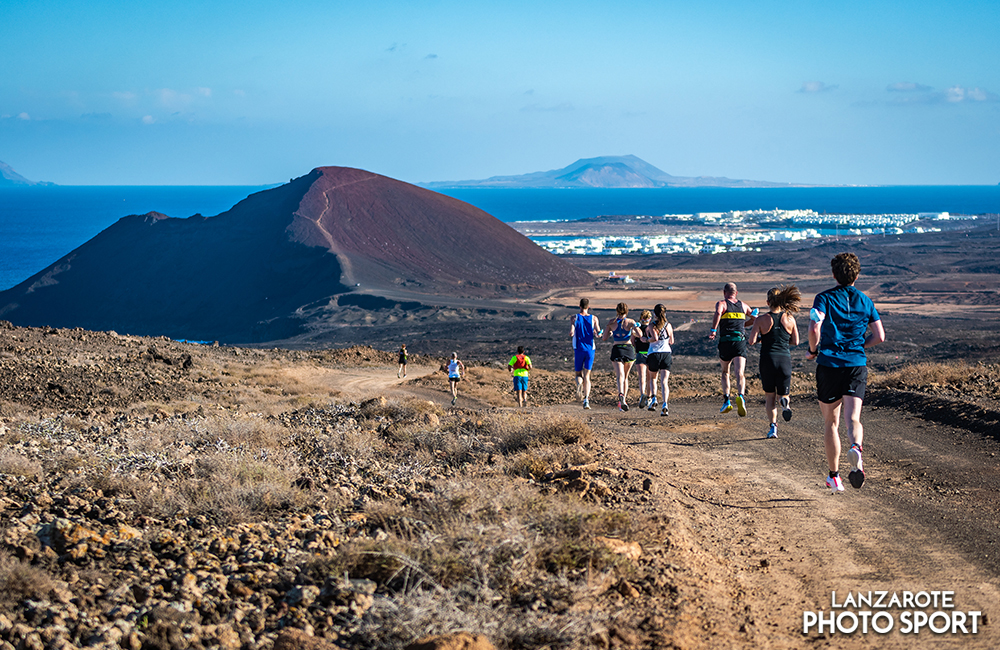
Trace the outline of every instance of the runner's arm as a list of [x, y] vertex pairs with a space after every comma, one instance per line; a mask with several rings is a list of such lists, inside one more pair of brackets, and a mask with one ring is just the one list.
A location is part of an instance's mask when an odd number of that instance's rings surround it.
[[797, 346], [800, 342], [798, 329], [797, 328], [797, 324], [793, 316], [788, 316], [791, 321], [792, 329], [790, 333], [790, 346]]
[[752, 326], [751, 330], [748, 337], [748, 345], [752, 346], [756, 344], [759, 336], [761, 335], [761, 329], [760, 325], [762, 318], [760, 319], [756, 319]]
[[885, 341], [885, 332], [881, 320], [877, 320], [870, 324], [870, 335], [865, 339], [864, 346], [866, 348], [879, 344]]
[[668, 342], [672, 347], [674, 344], [674, 332], [671, 324], [668, 322], [666, 329], [667, 333]]
[[712, 326], [708, 339], [713, 341], [716, 337], [722, 314], [725, 312], [725, 307], [723, 301], [717, 302]]
[[815, 359], [818, 354], [818, 345], [820, 341], [821, 326], [825, 317], [825, 313], [814, 307], [810, 313], [810, 321], [808, 333], [808, 359]]

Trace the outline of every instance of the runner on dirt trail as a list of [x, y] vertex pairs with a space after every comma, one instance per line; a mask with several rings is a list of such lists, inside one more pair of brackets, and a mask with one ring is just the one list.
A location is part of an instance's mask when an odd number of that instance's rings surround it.
[[465, 372], [464, 364], [458, 359], [457, 352], [453, 352], [450, 360], [448, 364], [448, 378], [451, 391], [453, 398], [451, 404], [455, 405], [457, 401], [457, 387]]
[[407, 354], [406, 345], [402, 344], [398, 354], [398, 361], [399, 367], [397, 373], [397, 378], [405, 378], [406, 376]]
[[648, 370], [650, 374], [651, 398], [648, 407], [648, 411], [655, 411], [657, 407], [657, 386], [659, 385], [662, 398], [662, 405], [661, 416], [668, 416], [669, 376], [672, 364], [672, 346], [674, 342], [673, 328], [666, 318], [666, 307], [662, 304], [657, 304], [654, 308], [655, 320], [646, 327], [645, 336], [649, 346], [647, 356]]
[[527, 403], [527, 390], [529, 378], [529, 372], [532, 366], [530, 357], [525, 354], [525, 350], [523, 346], [518, 346], [517, 352], [511, 359], [508, 364], [508, 370], [513, 378], [513, 386], [515, 394], [519, 407], [525, 407]]
[[652, 380], [647, 371], [646, 358], [649, 346], [648, 342], [645, 338], [645, 331], [651, 319], [652, 315], [649, 310], [642, 310], [638, 324], [640, 336], [633, 336], [632, 342], [636, 350], [636, 360], [635, 364], [638, 370], [640, 387], [640, 397], [638, 405], [639, 409], [647, 408], [648, 401], [651, 397], [655, 398], [655, 392], [650, 385]]
[[591, 377], [597, 338], [600, 327], [598, 317], [589, 313], [589, 299], [583, 297], [580, 301], [580, 312], [574, 318], [570, 331], [570, 337], [573, 343], [574, 353], [575, 380], [577, 399], [582, 401], [583, 409], [590, 409], [589, 398], [591, 387]]
[[761, 315], [756, 319], [749, 335], [748, 345], [753, 346], [759, 339], [761, 343], [759, 366], [762, 389], [765, 395], [765, 408], [770, 420], [767, 438], [772, 439], [777, 437], [777, 406], [780, 401], [782, 416], [786, 422], [791, 421], [792, 411], [790, 407], [791, 365], [790, 348], [799, 344], [799, 336], [794, 314], [798, 312], [801, 294], [795, 285], [782, 286], [769, 289], [767, 296], [768, 313]]
[[[738, 293], [735, 283], [730, 282], [723, 287], [724, 299], [717, 302], [712, 326], [709, 336], [709, 341], [718, 338], [718, 344], [721, 368], [721, 387], [724, 397], [724, 402], [720, 412], [727, 413], [732, 410], [734, 401], [740, 417], [746, 416], [745, 385], [745, 369], [747, 350], [745, 329], [753, 324], [757, 310], [752, 310], [742, 301], [738, 299]], [[730, 397], [730, 368], [731, 364], [737, 375], [737, 393], [732, 401]]]
[[860, 420], [867, 380], [867, 358], [865, 349], [885, 341], [885, 333], [879, 314], [870, 298], [854, 286], [860, 271], [860, 261], [854, 253], [840, 253], [831, 260], [832, 273], [839, 285], [816, 295], [810, 315], [810, 324], [808, 332], [809, 358], [817, 360], [816, 381], [820, 408], [824, 418], [825, 449], [829, 470], [826, 486], [835, 494], [845, 491], [838, 471], [841, 446], [839, 426], [842, 405], [849, 443], [848, 457], [851, 465], [848, 480], [854, 488], [861, 488], [865, 479], [862, 459], [863, 427]]
[[627, 317], [629, 309], [626, 303], [620, 302], [616, 307], [617, 317], [613, 328], [609, 325], [603, 336], [603, 340], [613, 339], [614, 343], [610, 358], [615, 371], [618, 394], [618, 407], [620, 411], [628, 411], [629, 407], [627, 403], [628, 383], [628, 375], [636, 357], [635, 347], [631, 343], [634, 333], [638, 332], [637, 336], [642, 336], [638, 329], [635, 321]]

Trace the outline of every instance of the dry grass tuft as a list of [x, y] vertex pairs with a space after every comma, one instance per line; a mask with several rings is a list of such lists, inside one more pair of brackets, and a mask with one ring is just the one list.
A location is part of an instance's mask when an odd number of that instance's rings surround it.
[[37, 476], [41, 474], [42, 468], [40, 464], [27, 458], [19, 453], [6, 449], [0, 449], [0, 474], [6, 475], [27, 476]]
[[47, 597], [50, 591], [56, 586], [52, 577], [48, 572], [12, 557], [5, 552], [0, 551], [0, 604], [13, 605], [28, 599], [41, 599]]
[[964, 361], [950, 361], [948, 362], [923, 362], [907, 365], [881, 375], [877, 379], [877, 383], [884, 387], [905, 389], [910, 388], [928, 386], [934, 384], [941, 386], [945, 385], [962, 384], [976, 371], [976, 367]]

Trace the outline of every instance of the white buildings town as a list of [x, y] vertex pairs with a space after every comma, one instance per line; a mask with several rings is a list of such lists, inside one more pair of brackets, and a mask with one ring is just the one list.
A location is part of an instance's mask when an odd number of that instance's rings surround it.
[[668, 219], [669, 225], [664, 228], [661, 223], [650, 224], [650, 230], [663, 228], [662, 233], [637, 236], [551, 237], [531, 237], [543, 248], [555, 254], [604, 255], [674, 253], [713, 254], [729, 251], [759, 250], [760, 243], [775, 241], [792, 241], [831, 236], [896, 235], [906, 232], [933, 232], [941, 229], [925, 222], [973, 218], [953, 216], [945, 213], [854, 215], [817, 213], [811, 210], [755, 210], [635, 218]]

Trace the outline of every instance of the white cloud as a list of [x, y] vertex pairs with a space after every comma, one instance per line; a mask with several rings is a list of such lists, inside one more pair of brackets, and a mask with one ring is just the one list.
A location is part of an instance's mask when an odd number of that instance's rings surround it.
[[211, 97], [212, 93], [211, 88], [203, 87], [199, 87], [196, 92], [199, 95], [206, 98]]
[[31, 119], [30, 115], [26, 112], [22, 112], [17, 115], [18, 119], [22, 120], [27, 121]]
[[155, 123], [155, 119], [153, 116], [149, 115], [145, 115], [141, 120], [143, 124], [150, 125], [154, 123]]
[[950, 103], [971, 102], [990, 102], [997, 101], [998, 97], [994, 94], [977, 87], [975, 88], [966, 88], [956, 85], [947, 89], [944, 94], [945, 101]]
[[888, 85], [886, 89], [889, 92], [928, 92], [932, 90], [932, 88], [922, 84], [910, 82], [896, 82]]
[[837, 88], [837, 85], [829, 85], [821, 81], [811, 81], [809, 82], [805, 82], [797, 92], [811, 94], [831, 91]]

